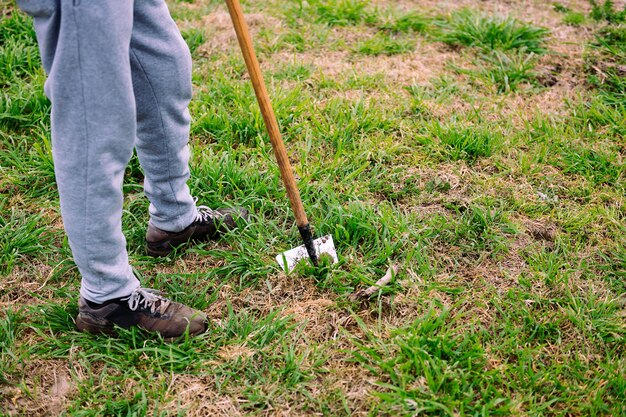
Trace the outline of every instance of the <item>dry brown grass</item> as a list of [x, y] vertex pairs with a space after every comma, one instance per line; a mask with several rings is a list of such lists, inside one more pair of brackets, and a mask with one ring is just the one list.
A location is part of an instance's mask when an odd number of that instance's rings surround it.
[[36, 359], [24, 365], [24, 374], [29, 376], [22, 381], [24, 386], [0, 386], [0, 406], [2, 410], [10, 415], [31, 416], [45, 416], [58, 415], [64, 410], [68, 397], [74, 394], [75, 384], [70, 374], [71, 370], [71, 365], [65, 361], [57, 360], [44, 360]]

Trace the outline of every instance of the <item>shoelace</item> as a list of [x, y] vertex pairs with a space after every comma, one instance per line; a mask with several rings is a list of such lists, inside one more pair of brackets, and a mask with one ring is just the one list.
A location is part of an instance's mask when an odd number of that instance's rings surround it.
[[[222, 215], [218, 211], [214, 210], [207, 206], [201, 205], [196, 207], [198, 212], [195, 221], [206, 222], [212, 219], [218, 218]], [[194, 197], [194, 201], [197, 205], [198, 198]]]
[[129, 308], [134, 311], [141, 307], [149, 309], [151, 313], [155, 313], [164, 314], [171, 302], [171, 301], [159, 295], [158, 291], [144, 288], [138, 288], [131, 293], [129, 297], [124, 299], [128, 301]]
[[196, 217], [196, 221], [199, 221], [206, 222], [212, 219], [215, 219], [221, 217], [221, 213], [206, 206], [200, 205], [201, 206], [197, 206], [198, 213]]

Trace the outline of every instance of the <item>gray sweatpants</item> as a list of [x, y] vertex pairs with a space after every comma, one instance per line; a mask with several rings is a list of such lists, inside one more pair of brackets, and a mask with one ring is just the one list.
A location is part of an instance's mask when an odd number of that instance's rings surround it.
[[186, 183], [189, 177], [189, 159], [188, 140], [190, 119], [187, 107], [192, 94], [190, 53], [163, 0], [18, 0], [19, 6], [33, 17], [44, 68], [48, 75], [44, 90], [52, 103], [51, 123], [53, 156], [63, 221], [75, 262], [82, 276], [81, 295], [88, 300], [99, 303], [129, 294], [140, 285], [129, 265], [125, 239], [121, 226], [123, 197], [122, 186], [124, 172], [135, 147], [145, 174], [144, 190], [150, 201], [150, 222], [163, 230], [180, 232], [194, 220], [197, 210]]

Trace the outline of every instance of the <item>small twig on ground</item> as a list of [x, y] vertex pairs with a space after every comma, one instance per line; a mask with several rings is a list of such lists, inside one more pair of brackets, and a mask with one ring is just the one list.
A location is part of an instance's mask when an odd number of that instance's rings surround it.
[[353, 301], [360, 299], [369, 298], [384, 286], [388, 284], [396, 275], [399, 269], [398, 265], [395, 264], [389, 267], [385, 275], [381, 278], [373, 285], [367, 288], [359, 290], [352, 294], [350, 297]]

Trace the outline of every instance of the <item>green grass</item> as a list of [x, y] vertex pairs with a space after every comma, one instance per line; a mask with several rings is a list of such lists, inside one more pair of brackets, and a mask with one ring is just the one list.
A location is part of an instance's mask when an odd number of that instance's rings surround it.
[[[305, 264], [285, 276], [273, 257], [301, 243], [250, 82], [229, 25], [206, 28], [207, 15], [227, 16], [222, 2], [193, 4], [185, 0], [167, 2], [191, 50], [194, 63], [191, 138], [191, 192], [206, 206], [247, 206], [252, 219], [221, 239], [182, 248], [163, 260], [146, 257], [144, 243], [149, 204], [142, 190], [144, 175], [135, 156], [125, 172], [123, 226], [131, 262], [143, 283], [208, 314], [211, 323], [206, 335], [169, 344], [138, 329], [120, 330], [115, 338], [78, 333], [74, 323], [80, 278], [63, 231], [51, 153], [50, 104], [43, 94], [44, 77], [31, 20], [15, 10], [13, 1], [3, 0], [0, 27], [0, 301], [0, 415], [157, 416], [211, 415], [434, 416], [575, 416], [626, 415], [625, 289], [626, 255], [624, 56], [624, 25], [619, 8], [609, 2], [591, 4], [591, 17], [569, 4], [533, 4], [546, 15], [532, 16], [523, 3], [510, 2], [495, 9], [479, 1], [459, 9], [451, 2], [417, 8], [408, 3], [337, 0], [244, 2], [261, 64], [306, 209], [316, 236], [333, 234], [340, 262], [315, 269]], [[368, 300], [352, 300], [353, 292], [374, 284], [395, 264], [399, 273]], [[580, 31], [542, 26], [550, 14], [564, 25], [581, 25]], [[549, 86], [540, 79], [547, 67], [558, 82]], [[218, 49], [212, 42], [211, 35], [226, 40]], [[549, 35], [559, 33], [558, 48]]]
[[505, 51], [512, 50], [522, 50], [532, 53], [542, 53], [546, 51], [544, 44], [548, 30], [522, 23], [514, 19], [481, 14], [469, 9], [463, 9], [451, 14], [448, 19], [439, 22], [440, 32], [438, 38], [448, 44], [458, 46], [476, 47], [486, 51], [499, 50]]
[[592, 8], [590, 15], [594, 20], [601, 21], [605, 21], [612, 24], [621, 23], [626, 22], [626, 5], [622, 11], [615, 7], [614, 1], [610, 0], [599, 1], [593, 0], [589, 0], [590, 5], [591, 4]]
[[485, 69], [477, 72], [477, 76], [485, 80], [486, 83], [493, 85], [498, 93], [504, 93], [517, 90], [521, 84], [536, 84], [536, 75], [534, 71], [536, 63], [536, 57], [533, 55], [517, 54], [511, 55], [495, 51], [491, 54], [483, 56], [483, 61], [488, 64]]
[[624, 278], [626, 275], [626, 247], [618, 245], [618, 247], [612, 249], [608, 249], [606, 253], [601, 253], [601, 268], [610, 282], [618, 292], [623, 292], [626, 287], [626, 282]]
[[359, 53], [367, 55], [393, 55], [402, 54], [414, 50], [414, 45], [411, 40], [399, 38], [385, 34], [376, 33], [377, 34], [357, 44], [356, 51]]
[[560, 13], [566, 13], [571, 12], [571, 9], [558, 2], [554, 2], [553, 5], [553, 10]]
[[488, 157], [492, 155], [502, 140], [500, 135], [496, 132], [486, 129], [478, 129], [474, 127], [461, 127], [455, 126], [445, 127], [435, 123], [433, 130], [433, 135], [440, 140], [443, 145], [445, 145], [444, 151], [447, 157], [453, 160], [465, 160], [471, 163], [482, 157]]
[[585, 16], [583, 13], [577, 12], [567, 12], [563, 18], [563, 22], [567, 25], [572, 26], [576, 26], [574, 27], [581, 26], [585, 21]]
[[580, 26], [584, 23], [586, 19], [586, 15], [581, 12], [575, 11], [559, 3], [554, 3], [553, 8], [555, 11], [563, 14], [563, 23], [570, 26], [576, 26], [574, 27]]
[[608, 104], [623, 108], [626, 98], [626, 81], [623, 73], [626, 62], [626, 24], [605, 27], [597, 31], [596, 35], [596, 39], [587, 57], [587, 71], [589, 75], [588, 80], [593, 85], [600, 91], [600, 95]]
[[47, 122], [49, 110], [49, 103], [42, 94], [44, 77], [40, 65], [39, 54], [31, 21], [21, 14], [0, 20], [0, 84], [2, 91], [0, 98], [0, 125], [3, 129], [22, 128], [29, 126], [38, 126]]
[[309, 3], [316, 9], [318, 17], [318, 21], [331, 25], [344, 26], [357, 24], [367, 19], [369, 15], [368, 10], [369, 0], [317, 0]]
[[562, 152], [562, 166], [565, 173], [579, 174], [595, 183], [611, 185], [620, 183], [626, 174], [626, 165], [622, 162], [617, 161], [613, 155], [582, 148], [572, 147], [567, 147]]
[[387, 21], [379, 25], [379, 28], [394, 33], [423, 33], [429, 31], [431, 23], [431, 19], [417, 12], [410, 12], [406, 13], [401, 13], [394, 15]]
[[6, 218], [4, 215], [0, 218], [0, 241], [2, 249], [0, 251], [0, 273], [7, 274], [11, 272], [16, 264], [24, 263], [28, 262], [29, 257], [33, 255], [37, 255], [41, 256], [43, 251], [47, 249], [52, 245], [53, 237], [43, 222], [43, 216], [39, 215], [34, 215], [12, 209]]
[[13, 373], [20, 359], [15, 352], [15, 342], [19, 332], [20, 311], [8, 310], [3, 312], [3, 316], [0, 320], [0, 384], [5, 384], [9, 382], [8, 376]]
[[517, 91], [521, 84], [536, 84], [536, 75], [533, 71], [536, 65], [537, 56], [547, 53], [546, 41], [549, 34], [547, 29], [533, 26], [510, 18], [481, 14], [469, 9], [462, 9], [451, 14], [448, 18], [435, 22], [438, 27], [435, 38], [452, 46], [459, 47], [468, 47], [479, 51], [475, 65], [479, 69], [459, 70], [495, 88], [498, 93], [507, 93]]
[[369, 344], [364, 344], [358, 340], [353, 340], [357, 348], [354, 354], [356, 360], [361, 363], [380, 380], [381, 391], [377, 394], [381, 400], [380, 411], [408, 415], [415, 413], [426, 415], [452, 415], [454, 410], [462, 410], [469, 415], [479, 413], [491, 415], [508, 415], [512, 411], [511, 402], [506, 393], [496, 388], [496, 384], [502, 386], [502, 374], [495, 369], [486, 369], [486, 355], [476, 331], [470, 327], [460, 334], [449, 329], [457, 324], [450, 317], [450, 311], [431, 308], [425, 315], [407, 326], [395, 330], [389, 335], [390, 342], [383, 343], [373, 334], [368, 334]]
[[193, 28], [186, 31], [181, 32], [181, 33], [189, 48], [191, 53], [194, 54], [199, 46], [206, 42], [206, 35], [202, 29]]

